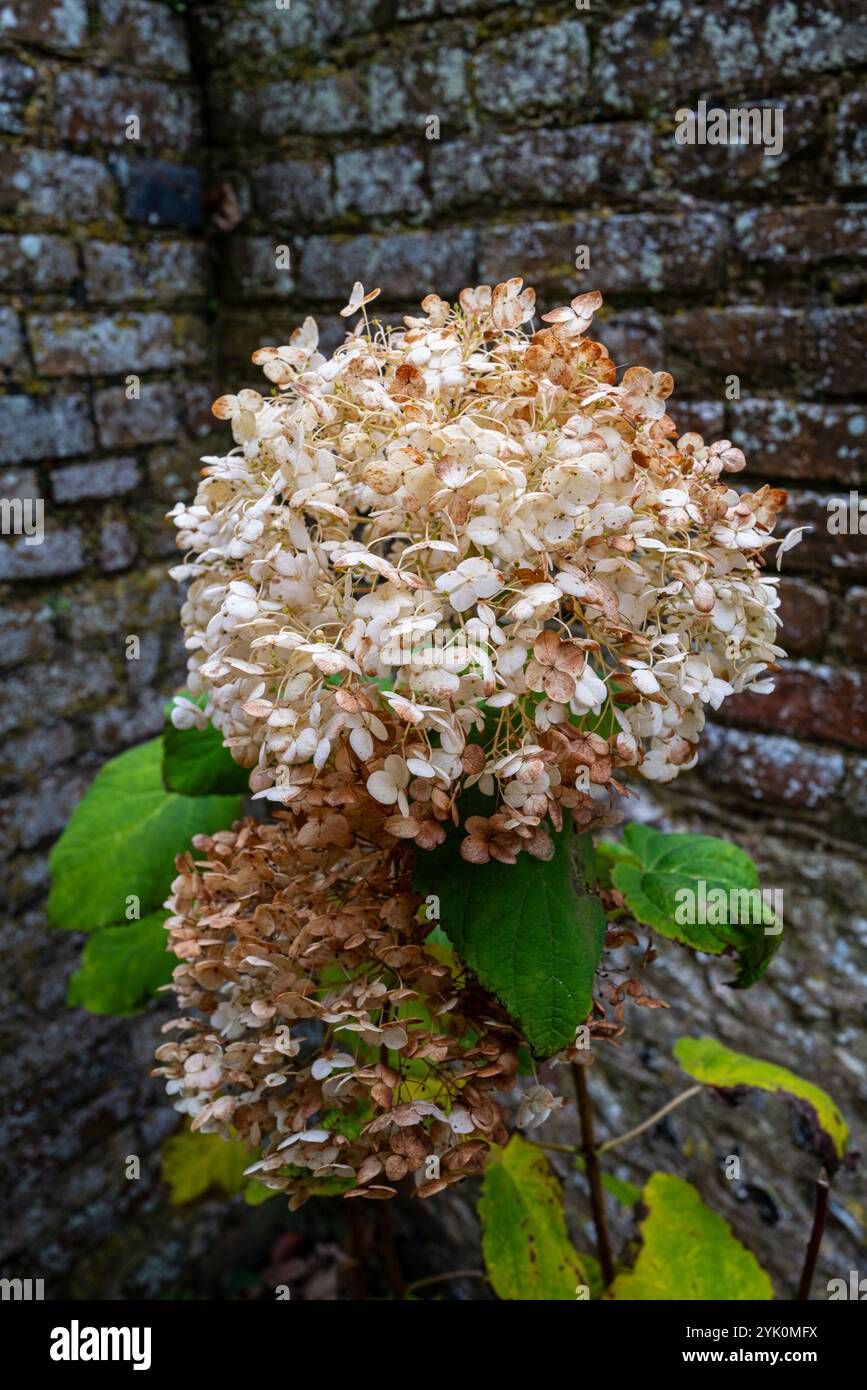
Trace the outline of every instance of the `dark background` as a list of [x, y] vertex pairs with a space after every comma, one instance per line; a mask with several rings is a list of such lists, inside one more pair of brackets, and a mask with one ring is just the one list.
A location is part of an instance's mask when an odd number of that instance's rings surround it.
[[[791, 1066], [829, 1088], [863, 1135], [867, 1068], [863, 986], [867, 967], [867, 714], [865, 537], [828, 535], [825, 500], [864, 485], [867, 240], [867, 21], [862, 4], [815, 0], [570, 5], [464, 0], [303, 0], [175, 6], [152, 0], [5, 0], [0, 38], [0, 493], [45, 498], [47, 535], [39, 548], [1, 543], [3, 844], [8, 911], [2, 931], [2, 1271], [46, 1279], [48, 1297], [145, 1297], [237, 1292], [238, 1270], [262, 1265], [274, 1233], [298, 1227], [341, 1240], [343, 1212], [309, 1206], [299, 1220], [273, 1202], [255, 1212], [220, 1199], [173, 1211], [159, 1179], [159, 1144], [177, 1118], [147, 1074], [161, 1009], [131, 1022], [96, 1019], [63, 1006], [80, 942], [42, 925], [48, 848], [101, 760], [159, 730], [162, 701], [183, 673], [167, 507], [194, 491], [199, 455], [228, 447], [208, 411], [216, 394], [263, 380], [248, 361], [255, 346], [283, 341], [308, 311], [320, 315], [329, 347], [353, 280], [381, 286], [383, 313], [410, 308], [426, 294], [522, 274], [548, 309], [579, 289], [601, 288], [607, 305], [595, 324], [617, 362], [673, 371], [675, 422], [733, 438], [749, 455], [748, 484], [774, 483], [790, 490], [789, 520], [815, 528], [786, 561], [783, 588], [789, 661], [772, 696], [732, 699], [708, 736], [700, 770], [637, 813], [734, 837], [758, 857], [766, 884], [785, 889], [789, 940], [764, 983], [746, 996], [725, 989], [726, 968], [665, 947], [649, 983], [673, 1007], [637, 1017], [620, 1056], [603, 1057], [592, 1076], [603, 1136], [629, 1127], [682, 1084], [669, 1056], [673, 1037], [701, 1031]], [[781, 1296], [793, 1294], [816, 1176], [800, 1127], [781, 1106], [754, 1100], [732, 1113], [706, 1097], [622, 1154], [617, 1171], [636, 1180], [656, 1165], [688, 1175], [769, 1265]], [[677, 146], [673, 113], [698, 102], [784, 108], [785, 150], [773, 160], [758, 147]], [[399, 1215], [409, 1261], [426, 1269], [478, 1262], [469, 1188], [456, 1200]], [[862, 1264], [867, 1205], [861, 1177], [837, 1183], [817, 1286]], [[587, 1213], [581, 1180], [573, 1174], [575, 1235], [587, 1240]], [[727, 1182], [719, 1165], [736, 1152], [744, 1180]], [[143, 1178], [125, 1181], [124, 1156], [141, 1155]], [[128, 634], [141, 636], [141, 660], [124, 660]], [[576, 246], [590, 247], [590, 271], [574, 271]], [[125, 398], [128, 375], [141, 376], [141, 399]], [[289, 247], [291, 270], [275, 269], [278, 247]], [[740, 399], [724, 398], [728, 376], [740, 378]], [[139, 116], [139, 140], [125, 138], [129, 115]]]

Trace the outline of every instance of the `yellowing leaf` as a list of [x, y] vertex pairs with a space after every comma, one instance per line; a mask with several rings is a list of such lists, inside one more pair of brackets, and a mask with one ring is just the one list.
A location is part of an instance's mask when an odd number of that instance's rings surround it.
[[694, 1187], [678, 1177], [655, 1172], [647, 1182], [641, 1198], [648, 1212], [641, 1225], [642, 1247], [633, 1269], [617, 1275], [606, 1297], [622, 1301], [708, 1301], [771, 1300], [774, 1295], [771, 1280], [750, 1251], [739, 1242], [722, 1216], [707, 1207]]
[[560, 1185], [541, 1149], [515, 1135], [504, 1150], [495, 1151], [485, 1171], [482, 1194], [478, 1208], [483, 1230], [483, 1254], [492, 1286], [500, 1299], [525, 1300], [575, 1300], [577, 1286], [590, 1283], [568, 1235], [563, 1210]]
[[165, 1140], [162, 1152], [162, 1174], [170, 1189], [170, 1200], [173, 1205], [181, 1205], [192, 1201], [211, 1189], [217, 1189], [228, 1194], [238, 1193], [248, 1185], [243, 1171], [255, 1161], [256, 1155], [238, 1140], [223, 1140], [219, 1135], [207, 1134], [185, 1130]]
[[697, 1080], [718, 1090], [756, 1089], [780, 1096], [794, 1104], [809, 1120], [813, 1134], [813, 1149], [832, 1172], [846, 1156], [849, 1134], [845, 1120], [828, 1094], [820, 1088], [779, 1065], [734, 1051], [711, 1038], [682, 1038], [675, 1044], [674, 1054], [684, 1071]]

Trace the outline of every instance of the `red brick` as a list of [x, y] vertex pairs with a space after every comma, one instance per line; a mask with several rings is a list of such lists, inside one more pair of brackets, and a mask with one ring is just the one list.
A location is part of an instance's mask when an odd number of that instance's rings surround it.
[[826, 809], [840, 790], [846, 773], [846, 764], [841, 754], [805, 745], [789, 737], [761, 735], [709, 725], [703, 734], [699, 763], [700, 775], [717, 789], [728, 790], [757, 804], [797, 811], [818, 811]]
[[779, 398], [771, 399], [747, 398], [731, 402], [731, 438], [746, 454], [749, 474], [784, 479], [835, 481], [857, 484], [862, 475], [862, 460], [867, 439], [867, 408], [862, 406], [798, 403]]
[[845, 596], [839, 625], [841, 642], [846, 655], [857, 662], [864, 663], [867, 658], [867, 598], [867, 588], [857, 587], [850, 590]]
[[[851, 498], [849, 493], [841, 493], [831, 496], [810, 492], [791, 492], [777, 531], [782, 535], [795, 526], [809, 526], [798, 545], [784, 555], [783, 568], [786, 572], [818, 571], [828, 574], [840, 574], [853, 578], [867, 575], [867, 533], [838, 534], [830, 532], [827, 525], [835, 512], [831, 504], [835, 499], [846, 502], [847, 522]], [[867, 512], [861, 512], [859, 518], [867, 529]]]
[[790, 655], [805, 656], [821, 656], [826, 641], [831, 605], [830, 596], [817, 585], [806, 580], [785, 577], [780, 581], [779, 590], [781, 602], [779, 611], [783, 624], [779, 640]]
[[867, 674], [828, 666], [797, 662], [787, 664], [776, 676], [775, 691], [765, 695], [746, 693], [732, 697], [722, 706], [719, 717], [727, 722], [800, 737], [828, 739], [849, 747], [867, 748]]
[[[60, 139], [90, 146], [95, 142], [120, 147], [129, 147], [132, 151], [162, 149], [178, 152], [192, 149], [200, 138], [198, 109], [192, 95], [182, 89], [150, 80], [99, 74], [85, 69], [64, 71], [58, 79], [55, 119]], [[138, 116], [141, 132], [136, 140], [126, 138], [127, 121], [130, 116]]]
[[810, 315], [806, 326], [805, 365], [809, 373], [812, 389], [840, 397], [847, 397], [863, 389], [864, 362], [867, 357], [867, 308], [859, 307], [817, 309]]

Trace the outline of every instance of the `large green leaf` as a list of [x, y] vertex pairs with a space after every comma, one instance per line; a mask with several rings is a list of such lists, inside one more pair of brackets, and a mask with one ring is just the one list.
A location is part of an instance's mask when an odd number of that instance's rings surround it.
[[742, 849], [720, 838], [705, 835], [665, 834], [647, 826], [631, 824], [626, 827], [622, 843], [605, 847], [605, 858], [613, 864], [611, 878], [635, 918], [661, 934], [702, 952], [717, 955], [734, 950], [738, 957], [738, 973], [732, 983], [741, 989], [758, 981], [781, 942], [781, 926], [763, 901], [756, 866]]
[[70, 979], [67, 1002], [98, 1014], [126, 1015], [141, 1010], [161, 986], [169, 982], [178, 959], [167, 949], [168, 937], [164, 926], [168, 913], [156, 912], [140, 920], [105, 928], [94, 933], [85, 944], [80, 967]]
[[590, 1283], [566, 1230], [560, 1185], [541, 1149], [515, 1135], [504, 1150], [495, 1151], [486, 1167], [478, 1210], [483, 1230], [483, 1253], [491, 1284], [500, 1299], [523, 1300], [575, 1300], [577, 1285]]
[[617, 1275], [606, 1297], [624, 1301], [770, 1300], [774, 1297], [772, 1282], [752, 1253], [737, 1240], [724, 1218], [706, 1206], [694, 1186], [673, 1175], [654, 1173], [646, 1184], [641, 1198], [648, 1212], [641, 1225], [642, 1246], [633, 1269]]
[[514, 866], [493, 861], [482, 865], [466, 863], [459, 854], [463, 831], [452, 832], [437, 850], [416, 854], [415, 886], [423, 896], [435, 895], [440, 899], [441, 925], [462, 960], [507, 1008], [537, 1056], [549, 1056], [574, 1042], [576, 1031], [591, 1009], [593, 984], [604, 942], [605, 918], [600, 900], [588, 890], [588, 858], [593, 856], [589, 836], [575, 837], [568, 819], [562, 832], [553, 834], [554, 856], [545, 862], [521, 852]]
[[254, 1185], [257, 1190], [254, 1199], [258, 1197], [259, 1183], [253, 1184], [244, 1176], [246, 1168], [256, 1161], [256, 1155], [239, 1140], [225, 1140], [218, 1135], [184, 1130], [164, 1140], [162, 1152], [162, 1175], [170, 1189], [170, 1200], [173, 1205], [180, 1205], [190, 1202], [212, 1189], [232, 1195]]
[[826, 1092], [781, 1066], [737, 1052], [710, 1038], [682, 1038], [675, 1044], [674, 1055], [687, 1074], [717, 1090], [727, 1091], [751, 1088], [778, 1095], [791, 1102], [807, 1117], [812, 1129], [814, 1150], [833, 1171], [846, 1156], [849, 1134], [845, 1119]]
[[138, 911], [143, 917], [161, 907], [174, 877], [174, 858], [188, 848], [194, 835], [224, 829], [240, 816], [242, 805], [240, 797], [217, 796], [196, 798], [166, 792], [162, 782], [162, 740], [154, 739], [106, 763], [77, 807], [50, 857], [52, 884], [48, 907], [49, 921], [56, 926], [87, 931], [124, 921], [130, 896], [138, 898]]
[[247, 794], [250, 770], [237, 763], [223, 744], [223, 735], [210, 722], [203, 731], [195, 727], [185, 730], [177, 729], [168, 718], [163, 735], [163, 779], [167, 789], [189, 796]]

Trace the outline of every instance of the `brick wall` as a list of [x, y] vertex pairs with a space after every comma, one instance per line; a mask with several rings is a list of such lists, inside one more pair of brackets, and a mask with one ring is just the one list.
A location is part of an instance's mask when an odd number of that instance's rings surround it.
[[[93, 1101], [119, 1065], [122, 1106], [102, 1108], [104, 1134], [166, 1120], [147, 1109], [128, 1030], [62, 1013], [62, 973], [75, 954], [67, 940], [35, 934], [46, 847], [100, 758], [152, 731], [177, 658], [175, 604], [163, 575], [171, 542], [159, 516], [189, 485], [218, 355], [220, 389], [262, 383], [248, 356], [315, 312], [329, 347], [339, 338], [336, 314], [356, 277], [382, 288], [382, 316], [413, 308], [424, 294], [522, 274], [548, 308], [581, 289], [602, 288], [607, 304], [597, 323], [616, 360], [673, 371], [677, 424], [732, 438], [749, 456], [748, 485], [775, 484], [790, 491], [787, 523], [814, 527], [786, 559], [783, 589], [788, 662], [771, 697], [738, 697], [708, 735], [700, 768], [668, 795], [643, 799], [638, 814], [735, 837], [760, 859], [766, 883], [785, 888], [789, 943], [759, 990], [730, 998], [720, 972], [667, 948], [654, 978], [672, 1010], [637, 1022], [619, 1065], [595, 1073], [606, 1124], [624, 1128], [676, 1085], [668, 1043], [682, 1031], [706, 1031], [795, 1067], [828, 1086], [864, 1133], [867, 1051], [861, 988], [867, 968], [865, 829], [867, 825], [867, 540], [827, 531], [827, 499], [865, 488], [867, 307], [867, 23], [858, 0], [743, 0], [662, 4], [452, 0], [258, 0], [193, 4], [183, 18], [156, 0], [69, 0], [52, 8], [12, 0], [2, 36], [0, 120], [10, 136], [0, 167], [0, 360], [8, 393], [0, 449], [19, 486], [46, 498], [46, 544], [1, 556], [10, 596], [4, 632], [12, 884], [25, 916], [12, 928], [11, 1029], [33, 1018], [15, 1086], [42, 1094], [21, 1134], [34, 1143], [58, 1086], [68, 1118]], [[684, 1171], [760, 1250], [784, 1292], [793, 1286], [792, 1251], [805, 1239], [814, 1165], [802, 1148], [780, 1147], [780, 1112], [756, 1105], [730, 1119], [704, 1101], [697, 1117], [679, 1110], [638, 1157]], [[783, 109], [784, 149], [677, 144], [674, 112], [698, 102]], [[822, 1264], [825, 1279], [855, 1266], [866, 1220], [856, 1178], [839, 1182]], [[87, 1262], [104, 1237], [85, 1197], [81, 1250], [63, 1253], [57, 1277], [100, 1287]], [[86, 1028], [105, 1063], [73, 1086], [58, 1060]], [[84, 1139], [47, 1142], [44, 1172], [83, 1173]], [[202, 161], [208, 166], [209, 264], [197, 219]], [[722, 1179], [717, 1160], [738, 1144], [746, 1179], [738, 1186]], [[123, 661], [124, 632], [143, 634], [143, 661]], [[177, 1269], [194, 1257], [195, 1237], [177, 1235]], [[141, 374], [141, 401], [124, 399], [127, 374]], [[123, 137], [130, 111], [141, 115], [141, 141]], [[135, 1287], [147, 1242], [128, 1258]], [[589, 250], [589, 270], [574, 269], [579, 247]]]

